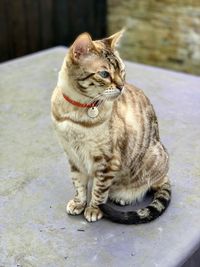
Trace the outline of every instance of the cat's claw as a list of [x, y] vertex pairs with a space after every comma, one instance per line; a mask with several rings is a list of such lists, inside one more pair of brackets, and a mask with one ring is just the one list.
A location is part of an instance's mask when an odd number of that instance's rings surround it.
[[97, 207], [98, 208], [88, 207], [85, 210], [84, 215], [85, 219], [89, 222], [94, 222], [101, 219], [103, 216], [103, 212]]
[[73, 215], [77, 215], [82, 213], [85, 207], [86, 203], [82, 203], [78, 202], [73, 199], [71, 200], [67, 203], [66, 210], [68, 214]]

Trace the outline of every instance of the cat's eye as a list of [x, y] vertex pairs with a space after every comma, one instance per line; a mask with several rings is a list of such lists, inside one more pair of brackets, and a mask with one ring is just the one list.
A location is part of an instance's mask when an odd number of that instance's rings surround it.
[[99, 71], [98, 74], [103, 78], [108, 78], [110, 75], [108, 71]]

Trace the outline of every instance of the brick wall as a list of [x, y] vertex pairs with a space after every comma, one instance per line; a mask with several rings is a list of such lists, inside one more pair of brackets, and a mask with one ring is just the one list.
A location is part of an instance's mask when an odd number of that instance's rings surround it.
[[200, 75], [200, 0], [128, 0], [124, 1], [118, 0], [108, 0], [108, 34], [114, 33], [123, 27], [126, 26], [126, 31], [120, 47], [121, 54], [123, 58], [146, 64], [158, 66], [176, 70]]

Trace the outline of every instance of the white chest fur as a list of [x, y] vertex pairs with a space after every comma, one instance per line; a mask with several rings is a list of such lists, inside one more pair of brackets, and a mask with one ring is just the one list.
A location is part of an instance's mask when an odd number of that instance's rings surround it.
[[97, 126], [91, 127], [84, 127], [78, 124], [68, 121], [56, 123], [56, 130], [59, 137], [61, 143], [68, 157], [80, 170], [88, 175], [93, 175], [93, 165], [94, 167], [93, 160], [94, 156], [100, 155], [100, 151], [108, 149], [109, 140], [109, 136], [108, 125], [106, 122]]

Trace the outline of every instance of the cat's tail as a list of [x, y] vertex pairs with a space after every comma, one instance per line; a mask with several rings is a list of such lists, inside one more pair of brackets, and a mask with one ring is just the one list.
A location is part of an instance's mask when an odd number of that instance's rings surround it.
[[103, 211], [105, 217], [114, 222], [120, 223], [123, 224], [138, 224], [150, 222], [160, 216], [167, 208], [170, 202], [171, 196], [171, 187], [169, 182], [165, 182], [154, 194], [154, 196], [153, 200], [147, 207], [139, 209], [135, 211], [120, 211], [116, 209], [112, 206], [110, 206], [106, 204], [102, 204], [98, 207]]

